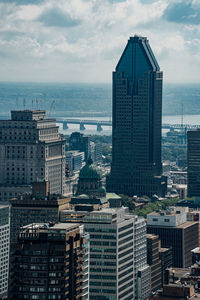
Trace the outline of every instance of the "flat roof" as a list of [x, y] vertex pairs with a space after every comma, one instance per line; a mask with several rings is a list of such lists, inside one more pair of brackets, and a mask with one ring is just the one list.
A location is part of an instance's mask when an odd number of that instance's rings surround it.
[[172, 229], [176, 228], [178, 229], [182, 229], [182, 228], [184, 229], [191, 226], [195, 224], [197, 224], [200, 222], [191, 221], [187, 221], [182, 224], [174, 226], [159, 225], [157, 224], [158, 225], [154, 224], [155, 225], [148, 224], [146, 225], [150, 228], [161, 228]]
[[48, 228], [50, 229], [57, 230], [68, 229], [72, 228], [79, 227], [79, 224], [77, 223], [58, 223], [51, 227]]
[[29, 229], [27, 230], [31, 229], [46, 230], [67, 230], [79, 227], [81, 225], [77, 223], [60, 223], [52, 225], [52, 226], [47, 223], [33, 223], [22, 227], [24, 230]]
[[200, 253], [200, 247], [197, 247], [193, 249], [192, 252], [195, 253]]
[[199, 223], [200, 222], [188, 221], [184, 223], [177, 226], [175, 227], [179, 228], [183, 228], [184, 229], [191, 226], [192, 225]]
[[159, 238], [159, 236], [154, 234], [146, 234], [147, 238], [151, 239], [155, 239]]
[[179, 214], [175, 212], [177, 211], [172, 211], [169, 213], [168, 213], [164, 210], [159, 211], [161, 212], [152, 212], [147, 215], [163, 216], [168, 216], [168, 217], [176, 215], [180, 215], [180, 212]]
[[121, 197], [115, 193], [106, 193], [106, 199], [121, 199]]
[[0, 205], [0, 209], [5, 208], [10, 206], [6, 204], [4, 205]]
[[[86, 211], [87, 213], [92, 214], [115, 214], [122, 208], [102, 208], [99, 210], [95, 210], [90, 212]], [[73, 210], [65, 209], [60, 212], [69, 213], [84, 213], [84, 211], [78, 211], [71, 209]]]
[[160, 252], [164, 253], [165, 252], [169, 250], [171, 248], [160, 248], [159, 251]]

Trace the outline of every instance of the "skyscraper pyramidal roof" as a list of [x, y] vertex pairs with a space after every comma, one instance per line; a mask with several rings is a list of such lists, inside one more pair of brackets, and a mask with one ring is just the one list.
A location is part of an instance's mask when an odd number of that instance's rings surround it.
[[148, 41], [146, 37], [142, 37], [135, 35], [134, 37], [130, 37], [127, 44], [125, 49], [116, 67], [116, 71], [123, 72], [124, 72], [127, 77], [132, 79], [135, 80], [142, 77], [144, 73], [144, 72], [153, 71], [160, 71], [160, 69], [156, 59], [152, 51]]

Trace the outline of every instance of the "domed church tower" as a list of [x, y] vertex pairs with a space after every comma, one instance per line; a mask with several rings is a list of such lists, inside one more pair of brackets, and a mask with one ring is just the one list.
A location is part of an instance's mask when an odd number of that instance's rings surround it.
[[104, 188], [102, 187], [101, 178], [101, 173], [93, 163], [92, 159], [90, 158], [89, 158], [85, 166], [80, 170], [79, 177], [78, 185], [77, 190], [77, 195], [85, 194], [91, 196], [101, 196], [101, 197], [105, 196], [106, 192]]

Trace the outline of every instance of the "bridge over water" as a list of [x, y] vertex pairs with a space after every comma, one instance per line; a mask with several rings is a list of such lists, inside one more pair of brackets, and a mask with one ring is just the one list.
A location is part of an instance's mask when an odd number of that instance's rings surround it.
[[[60, 120], [62, 119], [57, 119], [57, 123], [61, 123], [63, 127], [64, 131], [66, 129], [68, 129], [68, 124], [79, 124], [80, 126], [80, 130], [86, 130], [85, 125], [93, 125], [97, 127], [97, 131], [101, 131], [103, 130], [102, 126], [112, 126], [112, 121], [102, 120], [97, 120], [91, 119], [93, 120], [87, 119], [76, 119], [68, 118], [70, 119], [66, 119]], [[180, 130], [183, 129], [187, 131], [190, 130], [194, 130], [200, 128], [200, 125], [182, 124], [177, 124], [163, 123], [162, 125], [162, 129], [167, 129], [171, 130], [172, 129], [176, 129]]]

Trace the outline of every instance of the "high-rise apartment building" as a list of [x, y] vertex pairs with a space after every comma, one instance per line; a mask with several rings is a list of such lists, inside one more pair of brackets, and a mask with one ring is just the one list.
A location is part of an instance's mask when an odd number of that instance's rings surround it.
[[51, 194], [63, 194], [65, 189], [65, 140], [63, 136], [59, 134], [55, 119], [46, 119], [45, 111], [41, 110], [24, 110], [22, 111], [11, 111], [11, 120], [0, 120], [0, 198], [3, 202], [9, 200], [9, 199], [25, 192], [30, 192], [32, 182], [44, 180], [48, 180], [50, 183], [50, 190]]
[[161, 242], [161, 246], [165, 248], [172, 248], [173, 258], [173, 267], [184, 268], [192, 265], [192, 257], [191, 250], [198, 246], [198, 222], [191, 222], [187, 221], [187, 217], [185, 212], [177, 211], [174, 212], [169, 210], [167, 211], [153, 212], [147, 215], [147, 233], [158, 235]]
[[200, 197], [200, 146], [200, 130], [195, 130], [197, 131], [188, 131], [187, 134], [188, 139], [187, 158], [188, 166], [187, 170], [188, 174], [188, 197], [194, 197], [192, 196]]
[[89, 286], [88, 273], [88, 254], [89, 249], [88, 244], [89, 238], [88, 234], [84, 234], [84, 227], [77, 224], [60, 224], [55, 225], [47, 224], [32, 224], [23, 227], [18, 239], [17, 248], [15, 252], [14, 268], [14, 279], [10, 294], [10, 299], [16, 300], [29, 299], [57, 299], [69, 300], [76, 299], [84, 300], [89, 299], [88, 290]]
[[123, 208], [116, 209], [106, 208], [96, 211], [86, 211], [87, 207], [85, 204], [84, 210], [65, 210], [61, 211], [61, 222], [68, 222], [83, 223], [86, 231], [90, 236], [90, 296], [90, 300], [102, 300], [106, 299], [111, 300], [134, 300], [134, 239], [134, 215], [127, 215], [125, 209]]
[[9, 206], [6, 206], [0, 205], [0, 299], [5, 299], [3, 298], [7, 296], [8, 286], [8, 281], [9, 261], [9, 251], [10, 231], [9, 208]]
[[145, 195], [152, 196], [153, 194], [164, 195], [166, 191], [166, 177], [162, 176], [161, 151], [161, 127], [162, 105], [162, 73], [151, 49], [146, 37], [135, 36], [130, 38], [113, 74], [113, 115], [112, 120], [113, 124], [112, 129], [112, 158], [111, 173], [107, 180], [107, 190], [130, 195]]

